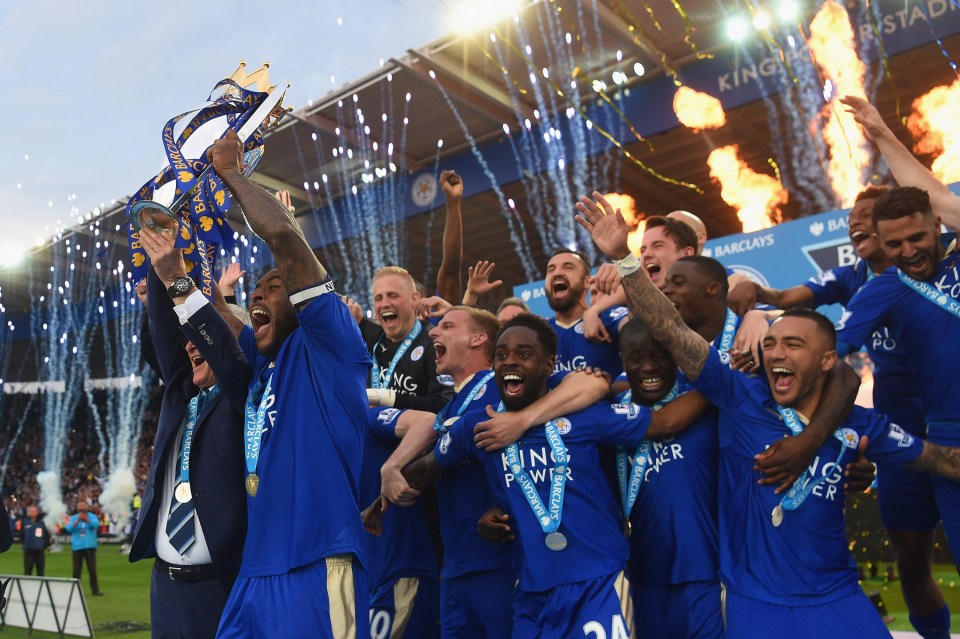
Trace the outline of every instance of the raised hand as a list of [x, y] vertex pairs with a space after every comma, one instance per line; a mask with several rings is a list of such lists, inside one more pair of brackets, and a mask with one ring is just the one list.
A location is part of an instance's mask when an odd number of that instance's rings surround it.
[[584, 196], [575, 205], [580, 214], [575, 217], [578, 224], [590, 233], [597, 247], [609, 258], [615, 260], [623, 259], [630, 255], [627, 241], [629, 229], [619, 210], [615, 211], [603, 195], [595, 191], [593, 195], [594, 199]]
[[180, 250], [175, 247], [175, 238], [172, 234], [165, 232], [158, 233], [147, 227], [142, 227], [139, 235], [140, 241], [151, 262], [153, 268], [160, 280], [168, 284], [177, 277], [186, 275], [186, 270]]
[[461, 177], [451, 170], [441, 171], [439, 182], [445, 197], [448, 202], [462, 199], [463, 191], [463, 185]]
[[854, 119], [863, 129], [866, 136], [873, 141], [884, 134], [889, 131], [889, 129], [878, 111], [871, 103], [864, 99], [859, 97], [849, 95], [840, 98], [840, 102], [847, 107], [846, 111], [852, 115]]
[[433, 297], [424, 298], [419, 301], [415, 309], [416, 316], [422, 320], [428, 320], [431, 318], [436, 318], [443, 317], [452, 306], [449, 302], [438, 296], [431, 296]]
[[468, 267], [468, 274], [467, 295], [472, 294], [474, 301], [480, 296], [497, 288], [503, 284], [502, 280], [488, 281], [495, 267], [495, 263], [487, 260], [479, 260], [475, 266]]
[[221, 274], [218, 284], [221, 290], [227, 292], [227, 294], [232, 294], [236, 285], [242, 277], [246, 275], [246, 271], [242, 270], [239, 263], [233, 262], [223, 268]]

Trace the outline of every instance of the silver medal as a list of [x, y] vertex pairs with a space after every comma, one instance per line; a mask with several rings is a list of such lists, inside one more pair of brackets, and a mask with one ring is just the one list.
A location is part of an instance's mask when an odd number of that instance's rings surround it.
[[561, 532], [552, 532], [545, 536], [545, 543], [548, 548], [553, 551], [561, 551], [567, 547], [567, 539]]

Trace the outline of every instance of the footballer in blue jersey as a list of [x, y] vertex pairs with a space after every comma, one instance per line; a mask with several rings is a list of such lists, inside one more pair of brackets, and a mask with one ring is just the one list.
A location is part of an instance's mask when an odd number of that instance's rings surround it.
[[[368, 535], [368, 579], [370, 590], [370, 615], [371, 637], [439, 637], [439, 578], [434, 550], [428, 535], [427, 525], [422, 505], [418, 502], [406, 508], [392, 508], [383, 515], [384, 534], [378, 536]], [[381, 491], [380, 469], [397, 446], [398, 439], [394, 429], [401, 408], [369, 408], [360, 482], [360, 504], [368, 504], [379, 498]]]
[[241, 346], [253, 368], [244, 437], [249, 521], [240, 571], [221, 618], [218, 638], [298, 636], [308, 627], [313, 637], [333, 638], [369, 635], [365, 559], [367, 547], [358, 506], [361, 462], [367, 409], [366, 383], [371, 363], [357, 326], [294, 219], [278, 200], [247, 179], [241, 172], [242, 142], [230, 131], [207, 150], [207, 157], [238, 201], [252, 230], [269, 245], [277, 265], [259, 280], [250, 300], [251, 327], [241, 335]]
[[[637, 446], [652, 423], [656, 427], [674, 418], [690, 404], [680, 402], [652, 418], [649, 410], [632, 404], [616, 406], [597, 404], [527, 431], [515, 446], [494, 454], [478, 448], [474, 442], [474, 426], [488, 418], [484, 411], [473, 411], [455, 420], [438, 442], [434, 453], [426, 455], [403, 471], [413, 485], [429, 481], [444, 468], [452, 468], [472, 459], [480, 462], [494, 496], [513, 513], [517, 540], [512, 546], [520, 576], [514, 598], [514, 637], [555, 637], [588, 636], [591, 628], [610, 636], [630, 636], [633, 620], [629, 605], [629, 586], [623, 573], [629, 549], [623, 534], [620, 509], [600, 467], [596, 443], [601, 441]], [[520, 315], [504, 325], [498, 339], [495, 360], [496, 378], [505, 409], [519, 411], [546, 393], [546, 383], [554, 364], [555, 335], [545, 321], [530, 315]], [[554, 516], [534, 515], [537, 502], [545, 500]]]
[[[720, 638], [724, 632], [721, 610], [721, 590], [718, 567], [717, 500], [717, 411], [711, 406], [694, 423], [678, 434], [649, 442], [648, 460], [643, 468], [643, 479], [630, 512], [630, 556], [628, 573], [633, 590], [636, 637], [655, 639]], [[679, 380], [675, 362], [667, 350], [654, 339], [648, 325], [635, 318], [622, 328], [620, 341], [622, 357], [631, 386], [620, 403], [634, 402], [657, 409], [689, 389], [688, 382]], [[620, 479], [620, 500], [630, 493], [628, 477], [633, 475], [637, 451], [623, 450], [631, 462], [630, 471]]]
[[558, 347], [554, 372], [571, 371], [589, 366], [603, 370], [615, 378], [622, 370], [619, 358], [617, 334], [619, 327], [626, 319], [627, 311], [622, 306], [609, 309], [601, 313], [601, 321], [610, 338], [609, 342], [596, 342], [588, 339], [584, 333], [583, 315], [586, 308], [587, 279], [591, 270], [586, 257], [576, 252], [561, 248], [548, 261], [544, 289], [550, 306], [557, 314], [549, 320], [557, 335]]
[[[960, 258], [953, 245], [944, 250], [941, 238], [939, 218], [933, 215], [926, 192], [908, 187], [895, 189], [878, 200], [873, 211], [874, 226], [883, 248], [897, 268], [891, 268], [865, 285], [851, 301], [837, 326], [840, 353], [851, 352], [870, 339], [876, 328], [898, 322], [902, 325], [897, 348], [906, 354], [910, 366], [920, 385], [929, 441], [945, 445], [960, 445], [960, 386], [953, 372], [960, 350], [960, 341], [956, 337], [960, 322], [957, 312], [960, 307]], [[953, 506], [960, 497], [960, 484], [939, 478], [932, 478], [936, 500], [948, 539], [960, 539], [960, 515]]]
[[[878, 498], [883, 526], [888, 529], [896, 554], [901, 587], [915, 626], [923, 634], [927, 625], [923, 619], [939, 611], [938, 618], [949, 618], [942, 595], [932, 576], [933, 531], [941, 520], [933, 489], [934, 479], [927, 473], [914, 472], [894, 465], [879, 464], [877, 471]], [[731, 295], [731, 305], [739, 311], [751, 307], [757, 300], [771, 303], [780, 308], [841, 304], [846, 308], [862, 286], [892, 266], [873, 230], [872, 212], [878, 197], [889, 191], [890, 187], [867, 186], [858, 196], [848, 218], [848, 235], [859, 259], [855, 264], [838, 267], [813, 276], [803, 285], [781, 290], [770, 289], [751, 282], [738, 285]], [[903, 327], [903, 318], [890, 315], [886, 324], [873, 327], [864, 345], [874, 365], [874, 407], [915, 437], [926, 437], [926, 425], [918, 378], [911, 368], [905, 349], [897, 347]]]
[[725, 359], [700, 336], [683, 324], [677, 311], [648, 278], [626, 245], [629, 229], [623, 219], [598, 192], [593, 200], [585, 197], [577, 204], [579, 224], [590, 232], [597, 246], [618, 266], [633, 312], [649, 323], [656, 339], [667, 346], [685, 375], [721, 409], [719, 522], [721, 577], [727, 587], [727, 638], [756, 636], [755, 619], [771, 619], [776, 609], [787, 615], [792, 624], [775, 628], [780, 637], [808, 637], [811, 626], [825, 630], [827, 636], [888, 636], [885, 626], [860, 589], [844, 532], [841, 468], [866, 449], [872, 456], [952, 478], [960, 477], [958, 451], [917, 439], [872, 411], [854, 410], [834, 434], [836, 441], [827, 436], [806, 472], [784, 496], [758, 481], [756, 455], [786, 436], [806, 434], [801, 415], [813, 415], [822, 399], [827, 375], [837, 362], [836, 337], [832, 324], [821, 315], [805, 309], [790, 309], [773, 324], [763, 341], [766, 382], [730, 370]]

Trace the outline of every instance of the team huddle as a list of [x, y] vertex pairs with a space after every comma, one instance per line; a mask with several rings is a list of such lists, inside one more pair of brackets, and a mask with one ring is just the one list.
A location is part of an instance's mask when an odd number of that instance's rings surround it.
[[[850, 214], [850, 237], [861, 260], [784, 291], [764, 288], [700, 254], [707, 234], [701, 221], [685, 211], [647, 218], [639, 259], [627, 246], [628, 225], [598, 192], [575, 203], [577, 219], [609, 261], [595, 272], [584, 254], [562, 248], [548, 259], [544, 289], [555, 316], [545, 321], [512, 297], [493, 314], [474, 305], [491, 288], [489, 263], [477, 263], [462, 291], [461, 181], [451, 172], [440, 175], [447, 206], [443, 256], [433, 296], [428, 296], [402, 267], [384, 267], [372, 279], [372, 319], [354, 299], [342, 298], [287, 208], [241, 174], [242, 144], [230, 134], [208, 150], [208, 158], [276, 259], [275, 268], [261, 276], [244, 314], [218, 291], [208, 300], [188, 277], [172, 233], [144, 226], [139, 238], [152, 263], [146, 284], [149, 336], [165, 388], [151, 468], [130, 559], [155, 558], [150, 597], [154, 637], [550, 638], [883, 637], [890, 634], [860, 586], [844, 528], [845, 494], [870, 486], [876, 469], [883, 520], [895, 544], [912, 623], [924, 638], [949, 637], [950, 613], [930, 574], [931, 531], [942, 519], [950, 541], [960, 539], [956, 508], [960, 482], [960, 390], [949, 366], [960, 358], [960, 274], [952, 237], [940, 229], [960, 224], [960, 204], [894, 138], [870, 104], [848, 97], [848, 106], [887, 159], [900, 187], [866, 187]], [[863, 347], [875, 362], [875, 410], [853, 406], [860, 380], [841, 357]], [[836, 327], [812, 308], [838, 301], [847, 309]]]

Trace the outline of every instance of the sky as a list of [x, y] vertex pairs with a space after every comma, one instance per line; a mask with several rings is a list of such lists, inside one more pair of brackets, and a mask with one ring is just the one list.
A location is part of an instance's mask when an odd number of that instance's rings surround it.
[[0, 260], [32, 246], [38, 237], [50, 238], [59, 226], [72, 226], [77, 218], [132, 193], [158, 170], [165, 159], [160, 140], [161, 128], [168, 118], [201, 105], [215, 83], [233, 72], [243, 59], [251, 69], [268, 60], [272, 82], [292, 81], [284, 103], [298, 109], [340, 87], [378, 69], [381, 60], [401, 56], [455, 30], [459, 18], [481, 0], [314, 0], [259, 2], [241, 0], [203, 2], [176, 0], [160, 2], [32, 0], [0, 2], [0, 59], [7, 79], [0, 93], [6, 125], [0, 151]]

